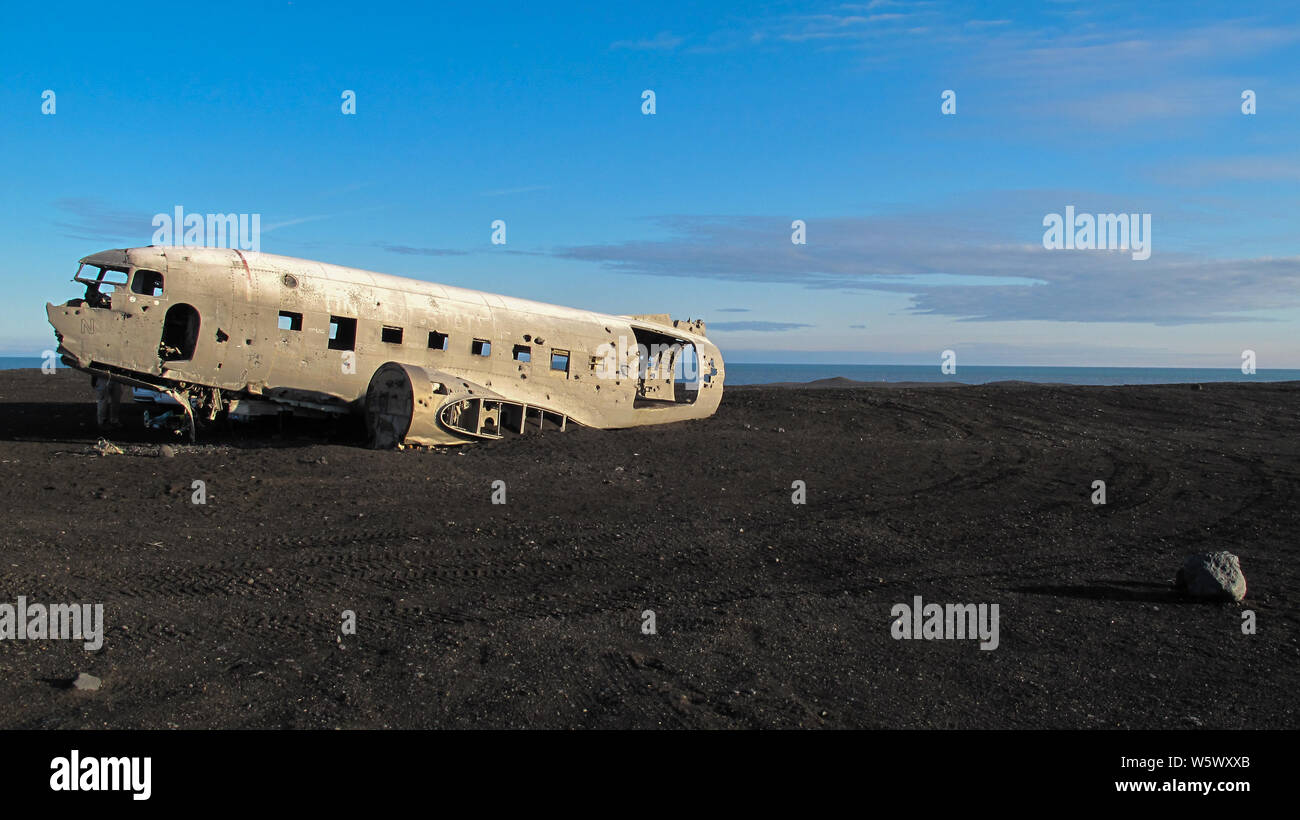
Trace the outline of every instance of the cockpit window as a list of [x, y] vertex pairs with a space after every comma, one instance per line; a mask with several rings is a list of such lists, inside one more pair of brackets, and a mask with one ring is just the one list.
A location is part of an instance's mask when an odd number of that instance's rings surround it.
[[111, 295], [117, 288], [125, 286], [129, 277], [126, 269], [96, 266], [88, 263], [82, 263], [74, 279], [87, 286], [85, 300], [91, 307], [106, 308], [111, 307]]
[[102, 267], [83, 262], [75, 278], [75, 280], [87, 284], [109, 285], [115, 288], [125, 285], [128, 280], [127, 270], [114, 268]]
[[158, 296], [162, 294], [163, 288], [163, 278], [160, 272], [138, 268], [134, 273], [131, 284], [132, 292], [148, 296]]

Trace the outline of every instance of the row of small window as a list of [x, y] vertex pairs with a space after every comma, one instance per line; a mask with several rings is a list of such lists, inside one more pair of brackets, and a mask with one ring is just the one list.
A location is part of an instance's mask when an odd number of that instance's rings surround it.
[[[355, 350], [357, 320], [353, 318], [330, 316], [328, 348], [336, 350]], [[294, 312], [279, 311], [279, 326], [280, 330], [302, 331], [303, 314]], [[569, 350], [551, 349], [550, 370], [567, 372], [569, 368]], [[403, 343], [404, 330], [400, 327], [384, 325], [381, 330], [381, 342], [398, 345]], [[448, 347], [448, 334], [430, 330], [427, 345], [430, 350], [446, 351]], [[487, 357], [491, 355], [491, 341], [474, 338], [471, 348], [472, 355]], [[514, 360], [525, 363], [531, 362], [531, 348], [527, 345], [515, 345], [512, 354]]]

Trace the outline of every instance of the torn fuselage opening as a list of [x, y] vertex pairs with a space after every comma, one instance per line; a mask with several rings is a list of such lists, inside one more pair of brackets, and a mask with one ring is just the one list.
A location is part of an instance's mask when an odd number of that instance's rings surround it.
[[675, 404], [693, 404], [699, 395], [699, 360], [698, 351], [693, 343], [685, 339], [640, 327], [633, 326], [636, 347], [633, 356], [628, 362], [628, 372], [634, 367], [638, 386], [633, 405], [638, 408], [650, 408]]
[[193, 358], [197, 343], [200, 325], [200, 318], [196, 308], [184, 303], [177, 303], [169, 308], [165, 317], [159, 349], [159, 356], [162, 361], [186, 361]]

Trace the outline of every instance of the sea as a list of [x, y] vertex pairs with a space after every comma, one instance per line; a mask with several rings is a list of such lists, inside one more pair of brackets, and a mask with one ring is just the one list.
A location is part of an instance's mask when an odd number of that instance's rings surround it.
[[[980, 384], [1002, 381], [1087, 385], [1170, 384], [1233, 381], [1300, 381], [1300, 369], [1261, 369], [1252, 374], [1243, 374], [1239, 368], [1056, 367], [1044, 366], [994, 366], [960, 365], [955, 374], [943, 374], [938, 366], [902, 365], [801, 364], [730, 363], [726, 365], [726, 383], [730, 385], [752, 385], [776, 383], [802, 383], [838, 377], [865, 382], [949, 382], [967, 384]], [[0, 369], [40, 368], [45, 360], [38, 357], [0, 357]]]
[[1084, 385], [1122, 385], [1167, 384], [1233, 381], [1300, 381], [1300, 369], [1260, 369], [1252, 374], [1243, 374], [1240, 368], [1180, 368], [1001, 366], [959, 365], [952, 375], [942, 373], [938, 365], [863, 365], [729, 363], [726, 367], [726, 384], [733, 386], [792, 382], [800, 383], [838, 377], [865, 382], [950, 382], [964, 384], [981, 384], [1003, 381]]

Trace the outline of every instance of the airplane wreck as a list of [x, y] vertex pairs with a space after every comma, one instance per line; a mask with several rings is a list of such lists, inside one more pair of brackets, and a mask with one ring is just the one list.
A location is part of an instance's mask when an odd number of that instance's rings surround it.
[[671, 320], [666, 314], [615, 316], [294, 258], [222, 248], [148, 246], [104, 251], [83, 258], [73, 280], [86, 288], [83, 296], [46, 307], [63, 363], [95, 377], [161, 394], [178, 404], [177, 420], [193, 441], [199, 424], [287, 413], [321, 416], [363, 415], [373, 447], [454, 445], [576, 425], [598, 428], [621, 428], [709, 417], [719, 406], [725, 377], [722, 357], [700, 321]]

